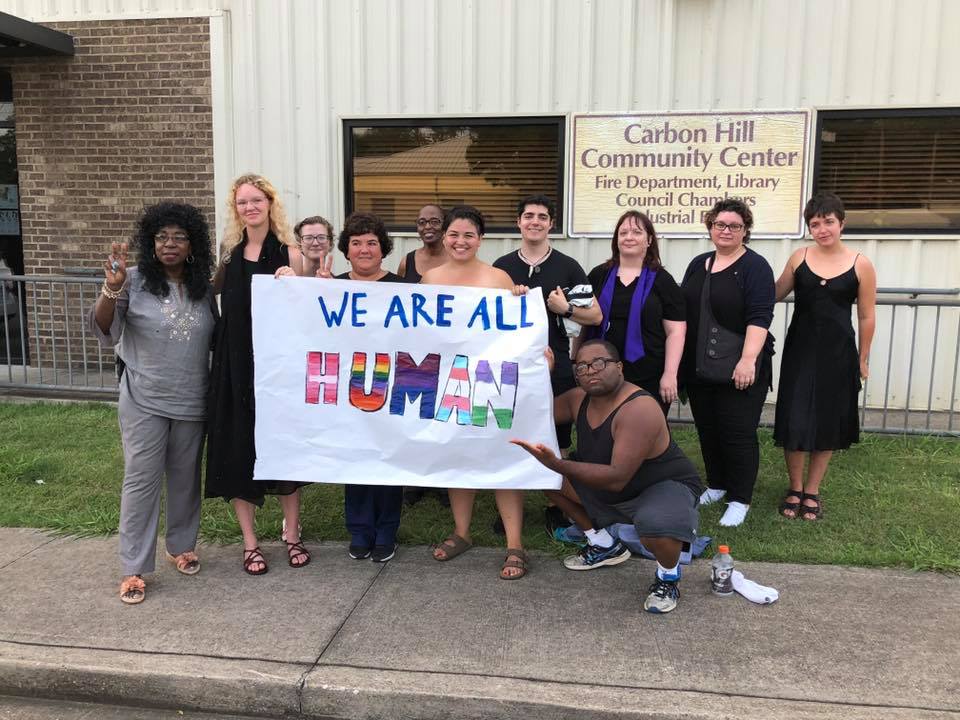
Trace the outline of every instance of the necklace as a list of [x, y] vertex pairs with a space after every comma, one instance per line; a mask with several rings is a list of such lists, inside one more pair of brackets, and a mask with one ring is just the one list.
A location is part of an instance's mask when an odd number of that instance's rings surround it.
[[525, 257], [521, 249], [518, 249], [518, 255], [521, 260], [529, 266], [528, 274], [528, 278], [532, 277], [535, 274], [539, 274], [541, 271], [541, 265], [548, 259], [552, 252], [552, 247], [550, 247], [545, 254], [536, 261], [532, 261]]

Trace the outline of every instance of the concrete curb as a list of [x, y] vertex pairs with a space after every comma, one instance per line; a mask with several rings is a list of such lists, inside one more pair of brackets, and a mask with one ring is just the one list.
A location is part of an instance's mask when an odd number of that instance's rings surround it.
[[719, 718], [822, 720], [832, 717], [847, 720], [958, 720], [960, 712], [823, 703], [781, 698], [761, 698], [690, 691], [576, 684], [480, 675], [413, 672], [319, 664], [315, 667], [250, 659], [155, 654], [0, 642], [0, 694], [157, 708], [268, 717], [298, 717], [321, 720], [372, 718], [443, 720], [454, 717], [470, 720], [497, 718], [548, 720], [576, 717], [580, 720], [715, 720]]

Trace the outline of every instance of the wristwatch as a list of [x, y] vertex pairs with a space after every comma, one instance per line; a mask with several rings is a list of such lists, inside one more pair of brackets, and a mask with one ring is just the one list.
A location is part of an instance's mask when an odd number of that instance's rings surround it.
[[574, 306], [571, 305], [573, 304], [569, 304], [568, 309], [563, 315], [564, 319], [569, 319], [573, 317], [574, 311]]

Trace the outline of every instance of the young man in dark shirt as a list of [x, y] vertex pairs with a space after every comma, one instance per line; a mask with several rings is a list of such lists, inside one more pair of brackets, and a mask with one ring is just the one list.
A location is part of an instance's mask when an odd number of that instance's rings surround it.
[[[568, 302], [563, 291], [588, 282], [585, 272], [577, 261], [552, 247], [549, 238], [549, 232], [553, 228], [556, 211], [554, 202], [542, 195], [531, 195], [520, 200], [517, 206], [517, 224], [521, 234], [520, 248], [496, 260], [492, 265], [505, 271], [517, 285], [541, 289], [547, 307], [548, 323], [548, 342], [555, 358], [551, 381], [554, 397], [558, 396], [576, 386], [570, 358], [570, 341], [564, 326], [564, 318], [570, 319], [581, 325], [599, 325], [603, 316], [595, 300], [589, 307], [575, 307]], [[556, 425], [558, 444], [565, 457], [571, 443], [571, 422]], [[550, 532], [565, 523], [561, 512], [555, 508], [547, 507], [547, 525]]]
[[589, 340], [580, 347], [574, 367], [579, 387], [556, 398], [554, 405], [555, 422], [576, 422], [578, 447], [571, 459], [558, 458], [548, 446], [512, 439], [544, 465], [567, 478], [562, 491], [555, 494], [555, 501], [586, 533], [589, 545], [563, 562], [570, 570], [587, 570], [622, 562], [630, 557], [630, 551], [603, 528], [618, 522], [633, 523], [643, 545], [655, 556], [658, 567], [643, 608], [652, 613], [672, 612], [679, 598], [680, 558], [683, 543], [695, 541], [698, 524], [697, 504], [702, 485], [695, 467], [671, 438], [670, 432], [657, 400], [646, 391], [624, 380], [622, 363], [615, 347], [605, 340]]

